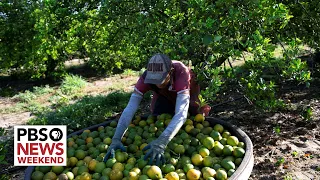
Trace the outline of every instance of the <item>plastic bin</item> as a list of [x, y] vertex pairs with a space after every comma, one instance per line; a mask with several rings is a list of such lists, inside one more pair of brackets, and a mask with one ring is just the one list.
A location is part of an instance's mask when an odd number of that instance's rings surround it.
[[[254, 163], [253, 148], [252, 142], [245, 132], [244, 132], [239, 128], [225, 121], [219, 119], [208, 117], [206, 117], [206, 120], [210, 123], [212, 127], [216, 124], [220, 124], [232, 134], [238, 137], [239, 141], [241, 141], [245, 143], [246, 152], [244, 157], [240, 165], [231, 177], [228, 178], [228, 180], [246, 180], [249, 178], [253, 168]], [[77, 135], [81, 134], [84, 130], [88, 129], [92, 131], [97, 129], [100, 126], [105, 126], [109, 125], [112, 120], [110, 120], [103, 123], [99, 124], [80, 130], [68, 135], [68, 138], [74, 136], [72, 135]], [[31, 176], [33, 171], [34, 171], [35, 166], [31, 166], [26, 169], [25, 174], [25, 180], [31, 180]]]

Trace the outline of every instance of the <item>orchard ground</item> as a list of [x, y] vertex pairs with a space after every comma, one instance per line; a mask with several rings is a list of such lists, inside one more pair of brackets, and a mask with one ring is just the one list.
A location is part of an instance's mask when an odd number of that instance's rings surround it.
[[[320, 91], [316, 84], [320, 84], [319, 79], [315, 79], [309, 88], [295, 86], [288, 84], [281, 88], [281, 93], [280, 97], [285, 101], [288, 107], [284, 110], [276, 112], [265, 112], [258, 110], [253, 106], [249, 104], [246, 98], [238, 98], [239, 94], [232, 92], [226, 92], [223, 94], [219, 94], [217, 99], [214, 103], [210, 116], [222, 119], [236, 125], [249, 135], [254, 145], [254, 167], [250, 179], [293, 179], [306, 180], [313, 179], [315, 180], [320, 177]], [[86, 72], [81, 74], [88, 83], [82, 90], [83, 94], [95, 96], [99, 94], [106, 95], [114, 91], [120, 90], [131, 91], [138, 77], [138, 73], [129, 73], [107, 77], [98, 77], [90, 76], [90, 73], [80, 68], [80, 71]], [[12, 136], [12, 129], [14, 125], [20, 125], [24, 124], [34, 117], [32, 113], [20, 108], [19, 103], [13, 96], [0, 97], [0, 109], [7, 109], [7, 111], [1, 111], [0, 118], [0, 126], [8, 130], [8, 134], [1, 137], [1, 140], [7, 139]], [[8, 152], [6, 159], [9, 165], [0, 165], [1, 173], [8, 173], [11, 179], [23, 179], [25, 168], [13, 168], [13, 161], [12, 152]], [[34, 86], [44, 85], [48, 82], [3, 81], [1, 88], [10, 86], [14, 92], [21, 92]], [[54, 93], [49, 93], [42, 97], [36, 97], [39, 104], [52, 105], [47, 101]], [[308, 121], [305, 119], [304, 113], [307, 107], [311, 108], [312, 114]], [[143, 113], [148, 113], [149, 109], [147, 100], [140, 107]], [[50, 88], [54, 89], [58, 89], [61, 84], [50, 82]], [[76, 99], [67, 103], [75, 103]], [[230, 101], [230, 99], [238, 99], [234, 101]], [[214, 105], [221, 103], [221, 105], [217, 106]]]

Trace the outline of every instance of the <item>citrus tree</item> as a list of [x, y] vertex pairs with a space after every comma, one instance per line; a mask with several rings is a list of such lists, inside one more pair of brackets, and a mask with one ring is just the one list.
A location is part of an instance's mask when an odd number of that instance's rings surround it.
[[[250, 73], [237, 75], [245, 79], [238, 79], [246, 91], [270, 89], [272, 95], [275, 83], [260, 77], [264, 71], [258, 63], [264, 63], [263, 67], [269, 67], [277, 62], [277, 66], [291, 64], [290, 66], [282, 66], [276, 75], [286, 78], [292, 78], [307, 82], [309, 74], [305, 71], [305, 64], [300, 61], [296, 57], [299, 52], [299, 45], [306, 45], [316, 50], [319, 42], [319, 13], [317, 9], [319, 2], [304, 0], [294, 2], [274, 0], [253, 1], [249, 0], [238, 1], [234, 0], [218, 0], [214, 1], [202, 0], [179, 0], [169, 1], [165, 0], [141, 1], [134, 2], [113, 0], [95, 1], [87, 1], [79, 0], [63, 1], [47, 0], [43, 1], [35, 0], [25, 2], [21, 1], [1, 1], [0, 27], [0, 53], [1, 69], [22, 73], [28, 78], [39, 78], [63, 75], [65, 61], [74, 58], [85, 58], [90, 66], [104, 73], [109, 73], [126, 68], [139, 69], [145, 66], [151, 55], [158, 52], [168, 54], [171, 58], [191, 63], [203, 88], [203, 97], [212, 99], [222, 86], [219, 67], [233, 59], [242, 58], [249, 54], [253, 62], [246, 62]], [[284, 61], [279, 61], [274, 56], [274, 50], [280, 44], [284, 50]], [[266, 93], [260, 97], [254, 97], [250, 99], [260, 99], [264, 96], [269, 98], [270, 94]]]

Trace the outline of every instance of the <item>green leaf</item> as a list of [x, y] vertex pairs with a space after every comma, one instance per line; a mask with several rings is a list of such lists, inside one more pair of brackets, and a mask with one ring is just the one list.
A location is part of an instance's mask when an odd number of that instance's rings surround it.
[[209, 45], [213, 40], [211, 35], [206, 35], [205, 37], [204, 35], [203, 42], [205, 45]]
[[217, 42], [221, 40], [222, 36], [218, 35], [214, 37], [214, 41]]

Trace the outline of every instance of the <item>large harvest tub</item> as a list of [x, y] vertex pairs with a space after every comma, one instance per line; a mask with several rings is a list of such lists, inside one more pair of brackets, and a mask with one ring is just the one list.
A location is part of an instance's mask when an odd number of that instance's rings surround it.
[[[223, 125], [225, 129], [229, 130], [230, 133], [238, 137], [239, 141], [241, 141], [245, 143], [246, 152], [244, 157], [240, 165], [234, 173], [228, 180], [246, 180], [249, 178], [253, 168], [254, 162], [253, 150], [253, 146], [251, 141], [247, 134], [237, 127], [225, 121], [219, 119], [208, 117], [206, 117], [206, 120], [210, 123], [212, 127], [216, 124], [220, 124]], [[100, 126], [108, 126], [112, 120], [110, 120], [103, 123], [95, 125], [73, 133], [69, 135], [68, 134], [68, 138], [73, 136], [74, 135], [78, 135], [82, 133], [85, 129], [88, 129], [92, 131], [97, 129]], [[34, 171], [35, 166], [31, 166], [27, 168], [25, 172], [25, 176], [24, 180], [31, 180], [31, 176], [33, 171]]]

